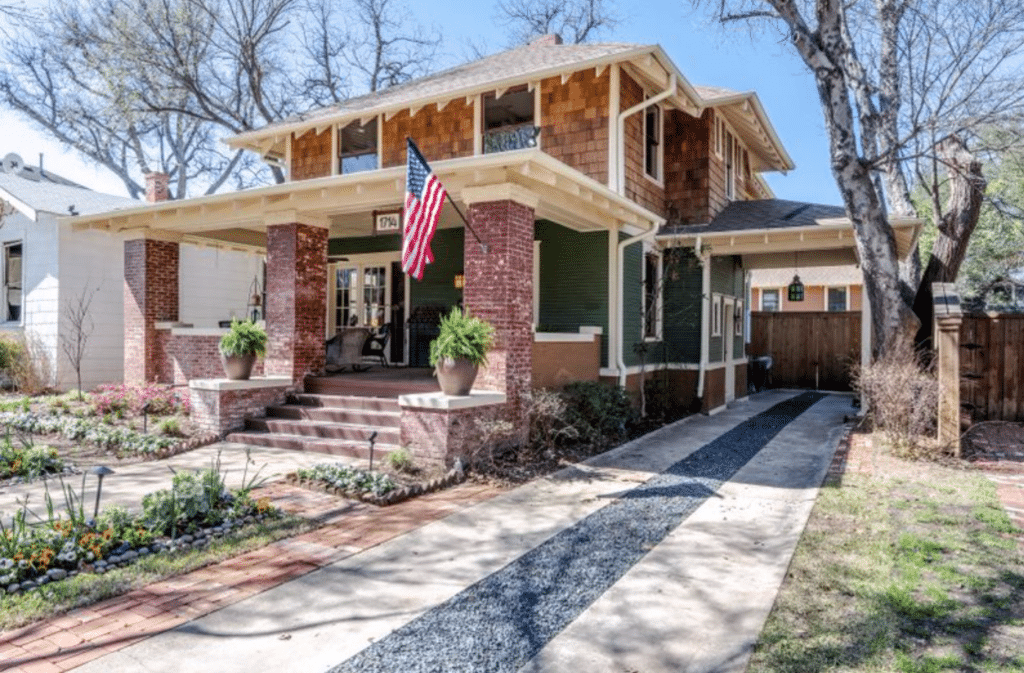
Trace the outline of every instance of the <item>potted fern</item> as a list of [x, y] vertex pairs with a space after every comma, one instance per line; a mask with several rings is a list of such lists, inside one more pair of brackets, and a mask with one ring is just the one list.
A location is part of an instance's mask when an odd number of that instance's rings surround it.
[[232, 380], [248, 380], [250, 376], [257, 357], [265, 354], [267, 339], [266, 331], [254, 322], [233, 320], [230, 329], [220, 340], [219, 347], [226, 376]]
[[441, 319], [438, 338], [430, 343], [430, 363], [435, 369], [435, 374], [442, 390], [447, 395], [460, 396], [469, 394], [478, 372], [479, 366], [486, 363], [486, 356], [493, 343], [494, 328], [491, 324], [481, 319], [465, 315], [456, 307], [448, 316]]

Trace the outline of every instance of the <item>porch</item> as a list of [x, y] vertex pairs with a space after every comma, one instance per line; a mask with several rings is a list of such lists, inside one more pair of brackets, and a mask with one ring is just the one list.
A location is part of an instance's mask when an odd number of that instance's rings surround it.
[[[600, 234], [607, 267], [596, 295], [610, 301], [615, 245], [620, 236], [654, 231], [661, 218], [542, 152], [525, 150], [434, 163], [434, 169], [480, 239], [467, 232], [453, 209], [446, 207], [433, 245], [435, 259], [422, 281], [412, 281], [401, 272], [397, 214], [404, 199], [404, 169], [382, 169], [137, 208], [74, 221], [74, 227], [139, 232], [125, 247], [126, 381], [138, 383], [165, 379], [169, 370], [188, 382], [200, 414], [216, 432], [227, 433], [245, 418], [259, 417], [301, 395], [389, 401], [388, 407], [406, 396], [412, 398], [386, 412], [401, 418], [394, 444], [405, 446], [431, 460], [446, 460], [472, 449], [474, 419], [503, 417], [511, 421], [517, 435], [526, 436], [523, 396], [533, 387], [538, 269], [535, 260], [537, 222], [549, 222], [568, 232]], [[178, 325], [179, 282], [178, 246], [183, 243], [247, 247], [265, 252], [265, 272], [254, 291], [268, 334], [267, 353], [261, 364], [264, 376], [242, 386], [219, 381], [215, 327]], [[495, 325], [496, 343], [470, 397], [443, 399], [426, 369], [426, 347], [433, 336], [424, 328], [458, 304]], [[326, 339], [352, 326], [390, 329], [387, 361], [402, 368], [375, 367], [370, 371], [323, 378]], [[562, 333], [544, 339], [545, 359], [555, 368], [547, 378], [555, 381], [578, 375], [579, 367], [552, 352], [579, 349], [595, 354], [585, 376], [594, 378], [610, 356], [604, 341], [613, 337], [604, 326], [583, 321], [554, 327]], [[297, 420], [354, 425], [344, 414], [291, 409], [282, 412], [297, 417], [258, 421], [268, 429]], [[341, 439], [376, 426], [359, 428], [287, 426], [289, 434], [315, 433], [318, 439]], [[425, 312], [432, 315], [419, 327], [416, 319]], [[582, 326], [599, 327], [583, 334]]]

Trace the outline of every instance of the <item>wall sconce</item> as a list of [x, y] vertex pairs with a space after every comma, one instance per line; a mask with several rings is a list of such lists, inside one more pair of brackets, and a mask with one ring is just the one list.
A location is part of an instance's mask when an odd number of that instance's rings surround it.
[[457, 289], [463, 289], [465, 285], [465, 275], [461, 273], [454, 276], [454, 287]]

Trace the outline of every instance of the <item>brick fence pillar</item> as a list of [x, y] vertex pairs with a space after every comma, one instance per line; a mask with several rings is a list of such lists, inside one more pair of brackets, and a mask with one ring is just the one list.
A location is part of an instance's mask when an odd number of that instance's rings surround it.
[[528, 429], [523, 400], [532, 388], [533, 332], [533, 247], [536, 197], [526, 190], [514, 185], [464, 189], [463, 197], [469, 205], [469, 220], [487, 248], [485, 253], [471, 232], [465, 232], [464, 265], [465, 272], [464, 305], [469, 313], [493, 323], [496, 331], [495, 347], [488, 356], [488, 365], [481, 369], [475, 388], [502, 391], [507, 397], [509, 418], [516, 427], [516, 438], [525, 440]]
[[288, 377], [299, 384], [306, 374], [321, 372], [325, 363], [325, 332], [327, 301], [327, 253], [328, 231], [326, 227], [297, 222], [273, 224], [267, 226], [267, 242], [266, 321], [268, 336], [268, 347], [265, 362], [266, 376]]
[[158, 347], [155, 323], [164, 321], [173, 322], [179, 319], [179, 243], [142, 238], [124, 241], [124, 382], [130, 384], [142, 384], [156, 380], [160, 372], [162, 353]]

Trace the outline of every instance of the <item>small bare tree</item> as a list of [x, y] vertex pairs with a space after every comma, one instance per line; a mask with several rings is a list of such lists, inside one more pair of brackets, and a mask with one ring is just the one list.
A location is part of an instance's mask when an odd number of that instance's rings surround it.
[[99, 288], [91, 288], [87, 282], [82, 288], [80, 293], [72, 298], [64, 307], [63, 314], [65, 329], [60, 330], [60, 344], [63, 352], [74, 369], [76, 374], [78, 397], [80, 401], [84, 399], [82, 389], [82, 366], [86, 356], [89, 342], [95, 326], [91, 316], [91, 307], [96, 294]]
[[511, 41], [515, 44], [524, 44], [541, 35], [558, 34], [565, 40], [574, 44], [583, 43], [603, 32], [614, 28], [620, 21], [605, 0], [501, 0], [498, 4], [498, 20], [509, 28]]

